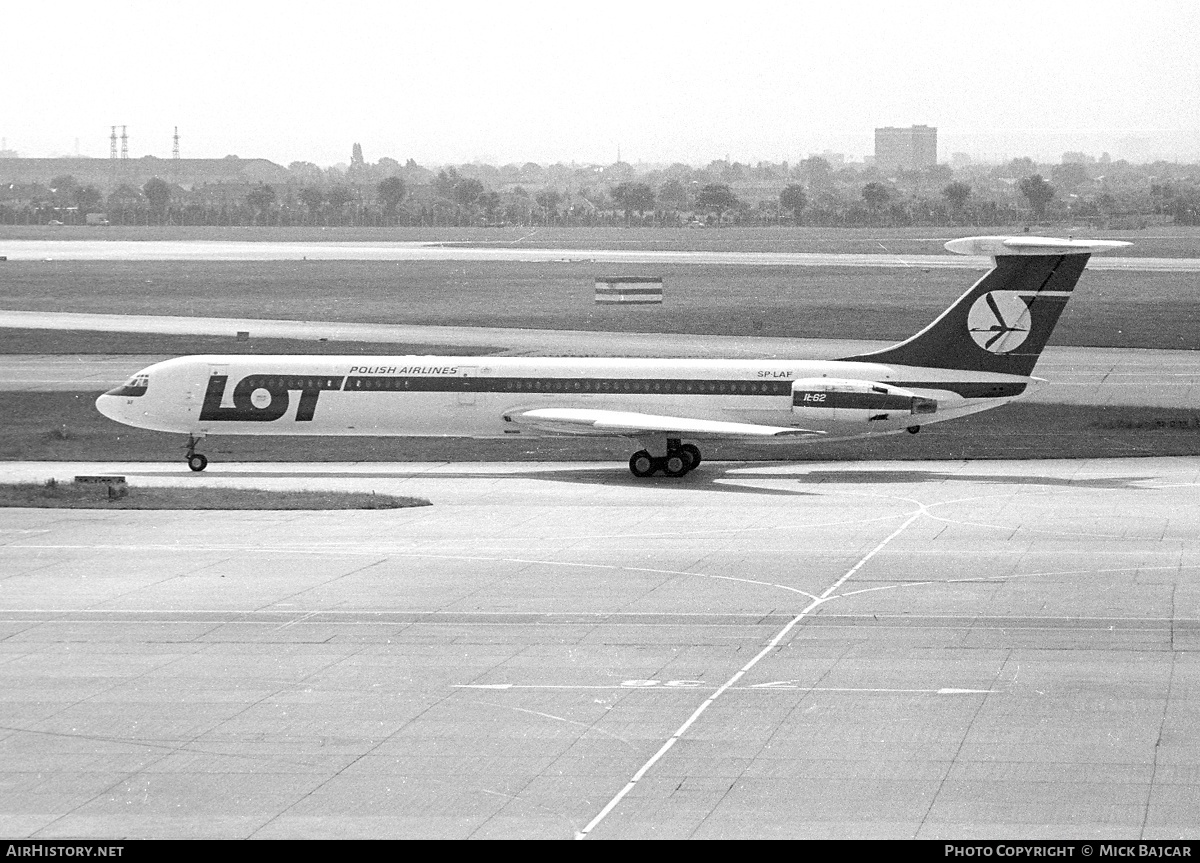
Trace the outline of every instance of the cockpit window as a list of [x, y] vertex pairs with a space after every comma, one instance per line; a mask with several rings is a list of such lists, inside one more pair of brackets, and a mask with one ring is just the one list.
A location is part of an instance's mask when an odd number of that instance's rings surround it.
[[143, 396], [147, 392], [149, 381], [149, 374], [137, 374], [124, 384], [105, 393], [106, 395], [134, 397]]

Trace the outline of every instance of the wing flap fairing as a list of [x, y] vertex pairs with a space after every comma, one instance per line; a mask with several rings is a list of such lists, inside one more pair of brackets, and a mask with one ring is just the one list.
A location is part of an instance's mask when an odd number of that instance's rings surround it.
[[558, 408], [544, 408], [510, 414], [509, 419], [514, 422], [532, 425], [549, 430], [616, 434], [665, 433], [677, 433], [681, 435], [723, 437], [765, 437], [810, 436], [824, 433], [819, 431], [788, 427], [660, 415], [602, 409]]

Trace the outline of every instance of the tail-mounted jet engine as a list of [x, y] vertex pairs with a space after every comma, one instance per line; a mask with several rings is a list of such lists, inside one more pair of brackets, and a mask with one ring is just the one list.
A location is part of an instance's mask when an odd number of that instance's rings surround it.
[[794, 381], [792, 389], [793, 413], [808, 420], [841, 423], [845, 424], [907, 419], [912, 416], [934, 414], [937, 410], [937, 400], [918, 396], [907, 389], [864, 380], [826, 378], [807, 378]]

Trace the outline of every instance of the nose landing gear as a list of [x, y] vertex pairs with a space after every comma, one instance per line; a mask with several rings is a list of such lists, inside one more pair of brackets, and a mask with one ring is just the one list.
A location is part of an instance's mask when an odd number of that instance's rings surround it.
[[202, 438], [198, 439], [190, 435], [186, 447], [186, 460], [190, 469], [194, 472], [201, 472], [208, 466], [208, 459], [202, 454], [195, 452], [195, 448]]

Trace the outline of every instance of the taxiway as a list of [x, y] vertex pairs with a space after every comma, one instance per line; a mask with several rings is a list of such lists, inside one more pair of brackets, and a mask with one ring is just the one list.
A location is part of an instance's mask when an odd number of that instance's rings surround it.
[[[268, 242], [51, 240], [7, 240], [0, 243], [0, 253], [12, 261], [69, 260], [120, 261], [245, 261], [314, 260], [397, 261], [476, 261], [569, 262], [619, 264], [715, 264], [741, 266], [845, 266], [850, 267], [988, 269], [992, 263], [989, 257], [946, 254], [919, 255], [771, 252], [581, 249], [549, 249], [510, 245], [476, 245], [430, 242]], [[1142, 271], [1200, 273], [1200, 259], [1105, 256], [1091, 259], [1087, 266], [1093, 270]]]
[[197, 476], [181, 465], [6, 463], [9, 480], [120, 472], [136, 484], [354, 488], [426, 496], [433, 507], [375, 512], [264, 512], [0, 511], [0, 693], [0, 833], [10, 836], [631, 838], [636, 837], [1193, 837], [1200, 757], [1191, 727], [1200, 694], [1200, 565], [1199, 458], [1015, 462], [706, 464], [682, 480], [635, 481], [621, 464], [229, 464]]

